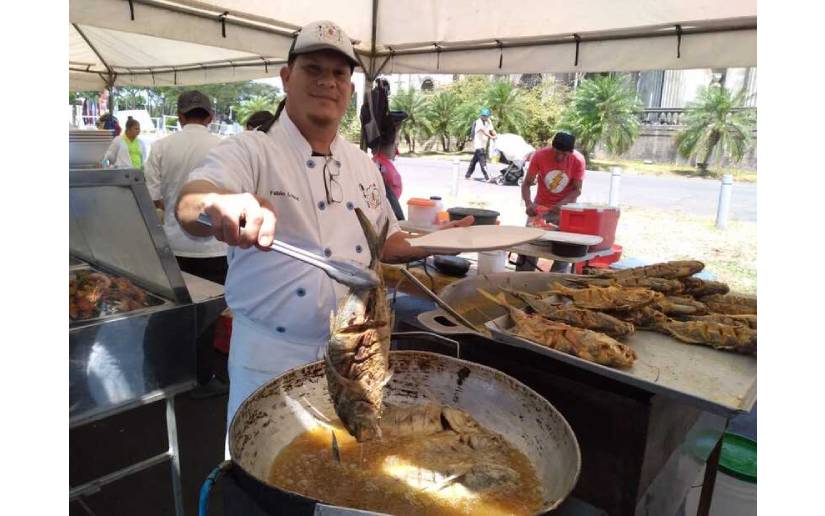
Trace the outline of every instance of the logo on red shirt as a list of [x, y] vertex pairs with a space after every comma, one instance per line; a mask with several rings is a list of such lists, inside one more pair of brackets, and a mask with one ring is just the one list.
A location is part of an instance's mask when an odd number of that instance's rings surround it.
[[562, 192], [566, 188], [570, 181], [568, 176], [563, 170], [555, 169], [557, 170], [552, 170], [546, 173], [544, 177], [544, 186], [551, 192], [557, 194]]

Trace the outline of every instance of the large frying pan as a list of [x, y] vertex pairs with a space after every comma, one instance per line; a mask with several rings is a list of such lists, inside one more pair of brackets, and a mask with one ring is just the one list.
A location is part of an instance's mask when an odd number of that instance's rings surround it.
[[[543, 491], [542, 513], [554, 509], [570, 494], [578, 479], [581, 461], [578, 443], [567, 421], [548, 401], [520, 382], [496, 370], [477, 364], [438, 354], [416, 351], [392, 351], [390, 355], [390, 365], [393, 375], [385, 393], [385, 401], [401, 404], [423, 403], [428, 401], [422, 390], [447, 405], [465, 410], [482, 425], [502, 435], [530, 459], [537, 472]], [[260, 388], [243, 402], [232, 421], [229, 431], [229, 448], [237, 483], [262, 506], [274, 513], [312, 513], [319, 502], [265, 483], [276, 455], [297, 436], [318, 423], [317, 414], [330, 419], [336, 417], [327, 390], [323, 360], [287, 372]]]

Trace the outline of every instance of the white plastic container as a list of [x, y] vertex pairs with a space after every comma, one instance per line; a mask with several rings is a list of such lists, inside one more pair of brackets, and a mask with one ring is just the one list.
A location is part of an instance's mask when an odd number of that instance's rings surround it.
[[436, 225], [438, 218], [439, 208], [435, 201], [429, 199], [417, 198], [410, 198], [407, 202], [408, 220], [412, 225], [420, 227], [427, 227]]
[[500, 250], [496, 251], [484, 251], [478, 253], [478, 274], [487, 274], [501, 272], [505, 272], [506, 268], [506, 256], [507, 252], [504, 250]]

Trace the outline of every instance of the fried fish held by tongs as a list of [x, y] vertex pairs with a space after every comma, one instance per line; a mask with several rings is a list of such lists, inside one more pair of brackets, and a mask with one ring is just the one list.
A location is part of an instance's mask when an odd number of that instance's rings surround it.
[[[370, 289], [352, 289], [348, 295], [340, 301], [337, 312], [331, 316], [329, 341], [325, 358], [325, 369], [329, 392], [337, 415], [350, 433], [360, 442], [381, 437], [379, 422], [383, 411], [383, 388], [389, 380], [388, 364], [391, 330], [391, 315], [382, 278], [377, 287]], [[355, 212], [366, 237], [371, 256], [370, 267], [381, 278], [380, 254], [388, 231], [388, 222], [384, 224], [380, 236], [376, 233], [371, 223], [360, 209], [356, 207]]]

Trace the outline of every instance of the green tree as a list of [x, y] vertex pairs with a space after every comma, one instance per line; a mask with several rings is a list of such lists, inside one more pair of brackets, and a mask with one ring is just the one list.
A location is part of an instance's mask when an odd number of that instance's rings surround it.
[[237, 119], [242, 125], [246, 124], [247, 119], [254, 113], [258, 111], [269, 111], [274, 114], [277, 107], [277, 102], [274, 103], [272, 98], [269, 98], [261, 96], [254, 96], [241, 102], [240, 105], [235, 112]]
[[401, 91], [391, 97], [391, 110], [397, 110], [406, 112], [408, 117], [402, 124], [400, 129], [402, 137], [408, 145], [410, 152], [415, 153], [415, 148], [417, 139], [422, 138], [427, 139], [432, 133], [427, 117], [427, 113], [429, 110], [427, 96], [413, 88], [410, 88], [405, 91]]
[[470, 138], [470, 134], [473, 122], [477, 119], [485, 101], [485, 93], [489, 86], [489, 80], [483, 76], [465, 76], [446, 86], [447, 91], [452, 92], [456, 97], [458, 106], [456, 119], [452, 127], [451, 134], [456, 140], [458, 150], [462, 150]]
[[361, 133], [361, 124], [360, 119], [357, 115], [356, 107], [356, 97], [353, 95], [346, 111], [339, 125], [339, 131], [347, 140], [356, 145], [360, 145]]
[[275, 106], [282, 97], [280, 89], [269, 84], [247, 81], [240, 82], [191, 86], [169, 86], [146, 88], [118, 87], [116, 93], [120, 99], [121, 91], [128, 104], [134, 90], [142, 92], [139, 96], [148, 98], [148, 103], [141, 106], [149, 110], [151, 116], [177, 115], [177, 100], [180, 94], [184, 91], [196, 89], [209, 96], [213, 101], [216, 118], [229, 117], [232, 113], [232, 119], [238, 120], [235, 112], [241, 107], [242, 103], [256, 97], [266, 98]]
[[500, 133], [519, 133], [525, 124], [527, 116], [523, 91], [506, 79], [493, 81], [485, 92], [484, 99], [485, 106], [491, 109], [496, 130]]
[[117, 100], [117, 109], [120, 110], [124, 109], [128, 110], [139, 109], [143, 109], [146, 107], [145, 88], [129, 86], [119, 86], [115, 88], [115, 96]]
[[459, 106], [456, 94], [449, 90], [445, 89], [441, 89], [433, 94], [430, 98], [429, 107], [426, 117], [433, 134], [438, 136], [441, 142], [443, 151], [450, 152], [450, 138], [461, 124], [460, 119]]
[[721, 85], [713, 85], [701, 89], [696, 99], [687, 106], [683, 123], [685, 127], [676, 136], [677, 149], [683, 157], [696, 160], [696, 166], [702, 175], [708, 175], [711, 161], [717, 162], [726, 157], [739, 163], [753, 142], [753, 131], [756, 125], [756, 111], [745, 107], [749, 97], [744, 88], [735, 94]]
[[602, 142], [611, 153], [619, 155], [628, 150], [638, 136], [640, 123], [639, 116], [643, 106], [637, 96], [635, 89], [625, 75], [603, 75], [583, 80], [573, 94], [571, 101], [562, 118], [561, 128], [570, 131], [576, 136], [579, 147], [588, 162], [597, 145]]
[[524, 95], [526, 116], [525, 123], [520, 133], [523, 138], [534, 147], [539, 148], [547, 146], [558, 126], [565, 108], [569, 91], [565, 85], [551, 78], [525, 91]]

